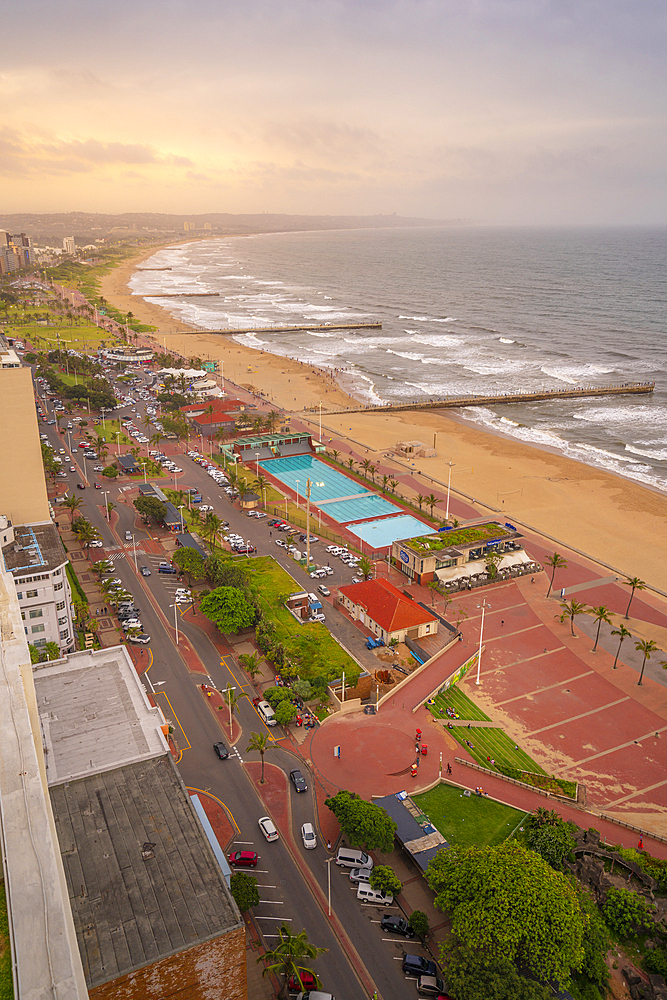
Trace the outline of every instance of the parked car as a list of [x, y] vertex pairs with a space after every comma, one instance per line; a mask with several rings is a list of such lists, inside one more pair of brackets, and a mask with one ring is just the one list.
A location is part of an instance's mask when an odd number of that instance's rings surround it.
[[295, 788], [296, 792], [306, 792], [308, 787], [307, 783], [302, 773], [298, 768], [291, 771], [289, 776]]
[[288, 981], [288, 990], [291, 992], [298, 992], [303, 990], [307, 991], [316, 989], [316, 980], [313, 974], [304, 970], [300, 972], [299, 976], [293, 974]]
[[326, 597], [330, 596], [330, 592], [329, 588], [324, 585], [319, 585], [317, 589], [318, 589], [318, 591], [321, 595]]
[[151, 641], [151, 637], [145, 633], [140, 633], [138, 634], [128, 635], [128, 641], [134, 643], [143, 644], [147, 644]]
[[147, 577], [151, 575], [151, 570], [146, 566], [142, 566], [141, 565], [140, 570], [142, 576]]
[[414, 938], [414, 932], [410, 927], [407, 920], [401, 917], [395, 916], [388, 914], [384, 914], [380, 922], [382, 930], [392, 933], [395, 933], [407, 938]]
[[213, 748], [215, 752], [219, 759], [224, 760], [229, 757], [229, 751], [227, 747], [223, 741], [219, 741], [213, 744]]
[[356, 884], [361, 882], [366, 883], [370, 882], [371, 869], [367, 868], [355, 868], [350, 871], [349, 879]]
[[437, 976], [437, 967], [435, 962], [426, 959], [419, 955], [407, 953], [405, 953], [402, 962], [402, 970], [407, 973], [417, 976], [424, 975]]
[[166, 562], [161, 562], [158, 567], [158, 572], [168, 574], [177, 574], [177, 568]]
[[258, 860], [258, 853], [251, 851], [236, 851], [229, 855], [228, 858], [230, 864], [241, 867], [256, 867]]
[[271, 842], [279, 839], [279, 834], [272, 820], [267, 816], [259, 817], [258, 824], [267, 841]]
[[445, 993], [445, 985], [443, 980], [436, 976], [430, 975], [420, 975], [417, 981], [417, 991], [420, 996], [433, 997], [439, 998], [439, 1000], [448, 1000], [448, 994]]

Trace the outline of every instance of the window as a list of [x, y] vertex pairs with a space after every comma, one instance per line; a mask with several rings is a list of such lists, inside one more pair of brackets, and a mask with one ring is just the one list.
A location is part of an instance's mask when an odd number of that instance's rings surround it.
[[39, 618], [43, 617], [43, 609], [39, 608], [41, 609], [36, 609], [30, 610], [29, 615], [31, 619]]
[[40, 648], [46, 645], [46, 638], [42, 639], [35, 640], [33, 644], [37, 647]]
[[25, 620], [25, 611], [21, 611], [21, 617], [24, 622]]
[[54, 590], [55, 591], [59, 590], [63, 588], [63, 584], [61, 581], [60, 583], [56, 583], [53, 588]]
[[54, 571], [53, 575], [56, 576], [60, 576], [62, 572], [62, 570], [60, 569], [58, 569]]
[[60, 631], [60, 638], [64, 640], [68, 640], [69, 638], [69, 634], [67, 628], [66, 630]]
[[21, 592], [17, 592], [17, 597], [19, 601], [23, 600], [23, 593]]
[[58, 625], [64, 625], [68, 624], [68, 620], [67, 617], [63, 617], [58, 619]]
[[66, 606], [66, 602], [63, 601], [56, 604], [56, 610], [59, 611], [63, 610]]
[[29, 590], [27, 591], [26, 592], [26, 598], [28, 599], [35, 598], [39, 595], [37, 590]]
[[31, 627], [31, 631], [33, 634], [43, 632], [45, 631], [45, 625], [43, 624], [38, 624], [40, 625], [35, 625]]

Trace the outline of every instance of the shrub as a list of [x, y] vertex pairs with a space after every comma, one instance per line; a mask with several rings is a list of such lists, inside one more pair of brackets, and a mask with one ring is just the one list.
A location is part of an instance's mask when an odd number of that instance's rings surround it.
[[622, 938], [626, 938], [642, 930], [646, 930], [651, 927], [653, 922], [648, 912], [644, 898], [629, 890], [611, 888], [603, 908], [603, 914], [608, 926]]

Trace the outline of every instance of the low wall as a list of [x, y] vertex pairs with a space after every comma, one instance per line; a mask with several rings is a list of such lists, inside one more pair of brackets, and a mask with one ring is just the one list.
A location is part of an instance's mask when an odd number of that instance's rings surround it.
[[583, 806], [579, 804], [576, 798], [556, 794], [505, 775], [497, 771], [485, 768], [475, 762], [456, 757], [454, 762], [479, 771], [485, 773], [490, 777], [494, 777], [511, 784], [518, 786], [569, 806], [583, 810]]
[[[458, 667], [443, 681], [441, 680], [435, 688], [430, 693], [425, 696], [423, 700], [413, 707], [413, 713], [430, 699], [443, 691], [448, 690], [450, 686], [460, 680], [476, 662], [480, 651], [476, 650], [474, 654]], [[483, 644], [482, 653], [486, 647]]]
[[[378, 702], [378, 709], [387, 700], [394, 697], [396, 693], [404, 689], [414, 678], [418, 676], [430, 666], [432, 665], [435, 660], [446, 652], [454, 645], [458, 642], [458, 639], [453, 639], [429, 659], [419, 666], [406, 677], [401, 680], [396, 686], [391, 688]], [[418, 705], [412, 709], [413, 713], [420, 706]], [[389, 664], [386, 668], [390, 668]]]

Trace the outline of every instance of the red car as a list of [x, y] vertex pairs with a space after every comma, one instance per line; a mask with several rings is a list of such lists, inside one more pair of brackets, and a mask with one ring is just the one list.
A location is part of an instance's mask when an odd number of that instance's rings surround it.
[[256, 867], [258, 860], [258, 855], [256, 852], [248, 851], [237, 851], [229, 855], [229, 862], [233, 865], [245, 867]]
[[312, 973], [310, 973], [304, 970], [300, 974], [301, 984], [295, 974], [291, 976], [288, 982], [288, 990], [298, 992], [312, 990], [316, 989], [317, 985], [315, 978]]

